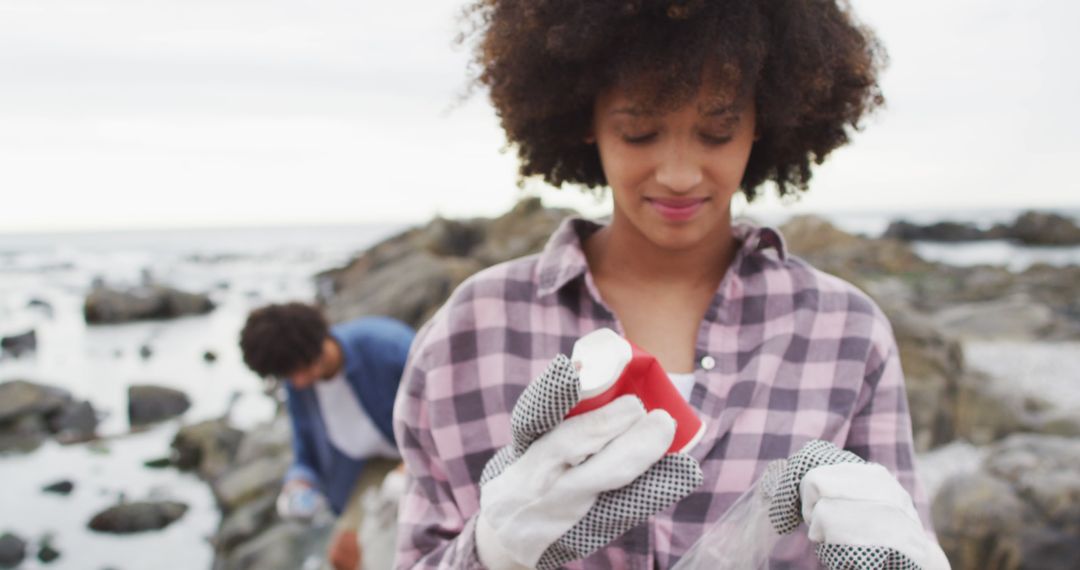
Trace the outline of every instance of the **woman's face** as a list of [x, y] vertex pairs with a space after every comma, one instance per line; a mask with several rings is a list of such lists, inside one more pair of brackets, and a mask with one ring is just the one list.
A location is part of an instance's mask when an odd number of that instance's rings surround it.
[[741, 182], [755, 136], [755, 110], [751, 96], [740, 100], [704, 91], [681, 107], [670, 111], [656, 112], [641, 107], [625, 92], [616, 88], [601, 94], [595, 103], [593, 132], [606, 178], [613, 191], [615, 207], [611, 231], [632, 231], [665, 250], [682, 250], [705, 244], [707, 240], [723, 239], [729, 235], [731, 201]]

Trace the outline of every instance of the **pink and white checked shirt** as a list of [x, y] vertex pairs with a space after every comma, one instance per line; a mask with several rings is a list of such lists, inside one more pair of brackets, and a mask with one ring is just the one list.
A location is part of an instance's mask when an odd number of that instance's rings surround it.
[[[668, 569], [756, 480], [769, 461], [790, 456], [810, 439], [825, 439], [891, 469], [913, 496], [927, 526], [928, 508], [914, 477], [910, 419], [899, 358], [888, 321], [870, 299], [848, 283], [814, 269], [800, 259], [786, 255], [780, 233], [768, 228], [734, 225], [738, 251], [702, 321], [695, 346], [695, 382], [688, 401], [706, 422], [706, 434], [690, 454], [700, 461], [705, 481], [698, 490], [584, 560], [574, 562], [566, 568]], [[510, 413], [519, 395], [557, 353], [569, 354], [576, 339], [602, 326], [623, 332], [619, 322], [600, 297], [587, 267], [581, 241], [601, 226], [587, 220], [570, 219], [555, 232], [542, 253], [489, 268], [464, 282], [415, 339], [394, 412], [395, 435], [405, 461], [409, 483], [400, 511], [396, 568], [481, 568], [475, 554], [474, 529], [479, 507], [479, 478], [486, 463], [498, 448], [510, 443]], [[780, 547], [771, 568], [813, 568], [818, 566], [805, 535], [805, 525]]]

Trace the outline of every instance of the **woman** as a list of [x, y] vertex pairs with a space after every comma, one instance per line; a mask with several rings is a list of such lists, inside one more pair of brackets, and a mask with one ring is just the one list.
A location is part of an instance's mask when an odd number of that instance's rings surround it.
[[[513, 507], [511, 483], [520, 480], [519, 493], [552, 484], [507, 469], [488, 483], [493, 454], [511, 442], [510, 413], [527, 385], [545, 371], [555, 354], [569, 354], [575, 340], [600, 327], [612, 328], [656, 357], [707, 425], [703, 438], [677, 470], [691, 480], [700, 464], [700, 480], [644, 516], [642, 522], [565, 565], [574, 568], [668, 568], [754, 483], [770, 460], [788, 457], [809, 440], [824, 439], [888, 468], [913, 496], [925, 523], [928, 509], [914, 479], [910, 421], [897, 351], [888, 323], [878, 308], [857, 289], [788, 255], [776, 230], [731, 223], [730, 204], [737, 191], [751, 200], [768, 181], [784, 196], [806, 190], [813, 162], [821, 163], [882, 100], [876, 81], [883, 55], [875, 39], [835, 0], [678, 1], [480, 0], [471, 8], [480, 36], [476, 62], [525, 176], [540, 176], [553, 185], [572, 184], [612, 191], [615, 207], [608, 225], [572, 219], [555, 232], [543, 253], [487, 269], [464, 283], [416, 339], [395, 410], [395, 428], [411, 484], [401, 507], [397, 567], [515, 567], [543, 562], [582, 519], [577, 511], [552, 533], [532, 532], [558, 519], [560, 506], [539, 495]], [[629, 434], [662, 433], [671, 420], [627, 406], [597, 424], [613, 430], [591, 452], [625, 445]], [[775, 566], [816, 567], [804, 530], [777, 549]], [[635, 467], [632, 477], [654, 470], [663, 452]], [[589, 439], [570, 433], [566, 445]], [[545, 465], [534, 456], [518, 464]], [[559, 475], [577, 467], [565, 461]]]

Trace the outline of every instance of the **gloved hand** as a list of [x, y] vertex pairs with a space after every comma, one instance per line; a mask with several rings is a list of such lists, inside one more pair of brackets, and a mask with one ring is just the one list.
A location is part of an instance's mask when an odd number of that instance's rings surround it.
[[661, 409], [648, 414], [636, 396], [624, 396], [603, 407], [564, 421], [563, 417], [579, 401], [580, 389], [577, 374], [569, 360], [560, 354], [541, 377], [529, 385], [515, 406], [511, 418], [513, 443], [500, 450], [488, 463], [481, 478], [481, 507], [476, 534], [478, 557], [491, 570], [527, 567], [547, 570], [589, 555], [654, 514], [690, 493], [703, 479], [695, 459], [683, 454], [664, 455], [676, 432], [673, 419]]
[[311, 521], [321, 514], [326, 513], [329, 509], [328, 503], [324, 496], [310, 484], [302, 480], [293, 480], [286, 483], [282, 489], [275, 503], [278, 514], [282, 519], [291, 520]]
[[790, 533], [805, 519], [809, 527], [809, 539], [818, 544], [816, 553], [828, 570], [947, 570], [951, 567], [940, 547], [925, 531], [910, 496], [889, 471], [879, 464], [870, 463], [827, 442], [811, 441], [790, 459], [772, 463], [766, 475], [767, 493], [771, 496], [770, 521], [779, 534]]

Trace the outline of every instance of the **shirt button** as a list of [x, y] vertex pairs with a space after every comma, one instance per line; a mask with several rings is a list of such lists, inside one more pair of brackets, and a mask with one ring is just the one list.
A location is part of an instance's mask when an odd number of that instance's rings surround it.
[[715, 367], [716, 363], [715, 359], [711, 356], [705, 355], [700, 361], [701, 368], [707, 371], [711, 370]]

